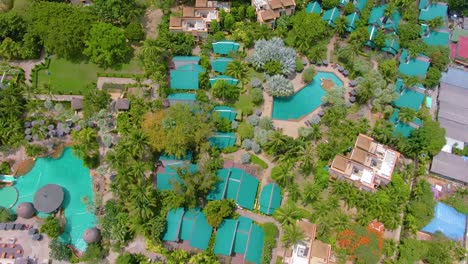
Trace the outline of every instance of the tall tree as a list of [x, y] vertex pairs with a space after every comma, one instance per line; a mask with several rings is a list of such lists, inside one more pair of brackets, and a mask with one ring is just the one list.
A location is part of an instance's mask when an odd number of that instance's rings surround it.
[[302, 230], [298, 227], [296, 223], [293, 223], [295, 224], [288, 225], [284, 227], [284, 233], [281, 239], [281, 240], [286, 249], [296, 244], [304, 239], [304, 235]]
[[97, 135], [94, 129], [90, 128], [84, 128], [79, 131], [73, 131], [72, 136], [73, 143], [72, 148], [74, 154], [83, 160], [85, 166], [90, 168], [94, 168], [99, 165], [99, 146], [97, 142]]
[[227, 65], [226, 74], [235, 78], [239, 80], [242, 86], [248, 81], [249, 75], [249, 70], [247, 64], [241, 61], [235, 60], [234, 60]]
[[91, 7], [93, 12], [102, 20], [105, 22], [114, 24], [115, 25], [126, 25], [133, 21], [137, 21], [143, 13], [142, 7], [138, 6], [137, 1], [133, 0], [122, 0], [118, 1], [114, 0], [96, 0]]

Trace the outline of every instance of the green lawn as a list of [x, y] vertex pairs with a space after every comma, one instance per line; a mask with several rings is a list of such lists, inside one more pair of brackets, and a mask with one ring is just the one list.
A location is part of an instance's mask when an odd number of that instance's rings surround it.
[[143, 73], [140, 61], [136, 58], [131, 60], [130, 63], [122, 65], [121, 69], [111, 69], [105, 70], [92, 63], [75, 63], [62, 59], [58, 59], [52, 58], [48, 70], [41, 70], [38, 74], [38, 87], [40, 88], [44, 87], [44, 84], [49, 84], [52, 93], [65, 94], [81, 94], [82, 89], [91, 83], [97, 81], [97, 73], [101, 72], [121, 74], [141, 74]]

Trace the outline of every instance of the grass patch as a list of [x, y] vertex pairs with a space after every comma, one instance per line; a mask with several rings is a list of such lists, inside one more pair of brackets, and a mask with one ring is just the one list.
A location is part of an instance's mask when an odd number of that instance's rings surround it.
[[120, 69], [109, 69], [105, 70], [92, 63], [83, 62], [79, 63], [75, 63], [64, 59], [52, 58], [48, 70], [40, 70], [38, 73], [38, 80], [37, 84], [39, 88], [49, 85], [51, 93], [64, 94], [81, 94], [85, 86], [97, 80], [97, 73], [99, 72], [111, 74], [141, 74], [143, 71], [140, 62], [137, 58], [132, 59], [128, 64], [123, 64]]
[[257, 156], [252, 154], [251, 157], [251, 161], [254, 165], [255, 164], [259, 165], [262, 169], [266, 169], [268, 168], [268, 164], [260, 158]]
[[33, 1], [29, 0], [14, 0], [13, 2], [13, 6], [12, 10], [20, 12], [25, 10], [31, 3]]
[[276, 238], [278, 234], [278, 230], [276, 226], [272, 223], [266, 223], [259, 225], [261, 226], [263, 230], [265, 235], [264, 237], [264, 241], [261, 264], [269, 264], [271, 260], [272, 256], [272, 251], [274, 247], [275, 249], [276, 243]]
[[242, 114], [245, 116], [251, 115], [253, 112], [254, 104], [253, 104], [251, 96], [246, 94], [241, 94], [238, 100], [235, 104], [235, 108], [236, 108], [242, 111]]

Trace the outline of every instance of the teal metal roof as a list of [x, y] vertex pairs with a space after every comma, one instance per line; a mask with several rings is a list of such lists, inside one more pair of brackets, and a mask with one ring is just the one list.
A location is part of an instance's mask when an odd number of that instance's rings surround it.
[[177, 70], [184, 71], [194, 71], [200, 73], [205, 72], [205, 69], [201, 66], [197, 64], [187, 64], [178, 67]]
[[438, 30], [436, 31], [430, 31], [428, 35], [424, 35], [423, 34], [422, 39], [427, 45], [432, 46], [448, 46], [450, 35], [451, 34], [447, 31], [443, 30]]
[[405, 89], [403, 92], [393, 103], [396, 107], [403, 108], [401, 107], [409, 108], [413, 109], [417, 111], [420, 109], [421, 105], [423, 102], [425, 95], [410, 89]]
[[280, 207], [282, 198], [280, 189], [278, 185], [273, 183], [264, 186], [261, 192], [259, 201], [260, 207], [260, 211], [268, 215], [272, 215], [274, 212], [276, 208]]
[[173, 184], [177, 182], [182, 183], [182, 181], [179, 176], [177, 172], [178, 168], [185, 169], [191, 172], [195, 172], [198, 171], [198, 165], [194, 164], [186, 165], [186, 163], [178, 163], [180, 164], [176, 164], [168, 166], [164, 168], [164, 171], [157, 173], [157, 188], [160, 190], [173, 190], [174, 188]]
[[354, 4], [356, 8], [360, 11], [362, 11], [365, 7], [368, 1], [369, 0], [354, 0]]
[[427, 57], [423, 55], [419, 54], [417, 58], [410, 58], [408, 61], [409, 55], [407, 49], [403, 49], [402, 54], [401, 52], [400, 59], [399, 72], [408, 76], [416, 76], [420, 78], [424, 78], [430, 65], [430, 59]]
[[232, 199], [240, 206], [248, 209], [253, 210], [257, 193], [257, 190], [259, 182], [256, 178], [250, 175], [241, 169], [235, 168], [227, 168], [218, 170], [217, 176], [220, 179], [216, 185], [215, 183], [215, 189], [208, 194], [207, 199], [209, 200]]
[[222, 80], [226, 81], [229, 85], [237, 85], [239, 80], [226, 75], [219, 75], [212, 78], [210, 78], [210, 85], [213, 86], [218, 80]]
[[196, 101], [196, 95], [192, 93], [173, 93], [175, 94], [171, 94], [166, 97], [170, 100], [174, 100], [189, 101]]
[[182, 223], [182, 219], [185, 212], [183, 208], [176, 208], [178, 209], [173, 209], [169, 211], [166, 217], [166, 222], [167, 222], [165, 234], [164, 233], [163, 240], [166, 241], [179, 241], [179, 231]]
[[[396, 108], [393, 113], [389, 120], [389, 121], [395, 125], [393, 133], [395, 135], [399, 135], [403, 136], [407, 138], [410, 137], [412, 131], [416, 129], [416, 128], [406, 123], [400, 122], [399, 115], [399, 111], [401, 111], [397, 108]], [[412, 122], [418, 126], [422, 126], [422, 122], [419, 118], [414, 118]]]
[[253, 221], [252, 219], [241, 216], [238, 219], [239, 222], [236, 234], [236, 237], [234, 245], [234, 252], [240, 254], [245, 254], [246, 252], [249, 237]]
[[405, 90], [404, 83], [403, 79], [399, 78], [396, 80], [395, 87], [395, 92], [399, 94], [403, 91], [404, 88]]
[[398, 29], [399, 24], [401, 20], [401, 16], [399, 12], [397, 11], [391, 14], [391, 15], [384, 24], [385, 15], [384, 17], [384, 15], [387, 4], [375, 7], [371, 10], [371, 12], [369, 17], [368, 24], [370, 24], [377, 25], [386, 29], [391, 29], [395, 31], [399, 30]]
[[238, 222], [237, 220], [228, 219], [224, 219], [220, 225], [217, 229], [214, 250], [214, 254], [220, 254], [230, 256], [232, 253], [234, 245], [237, 230]]
[[340, 12], [338, 8], [335, 7], [335, 8], [330, 9], [325, 11], [323, 14], [322, 19], [329, 25], [333, 27], [335, 26], [334, 23], [336, 19], [340, 16]]
[[173, 161], [190, 161], [192, 158], [192, 153], [188, 152], [185, 156], [178, 158], [174, 155], [170, 155], [164, 154], [159, 157], [159, 160], [164, 161], [168, 160]]
[[212, 69], [217, 72], [223, 73], [226, 71], [227, 67], [227, 65], [234, 59], [230, 58], [217, 58], [219, 59], [214, 59], [211, 61]]
[[428, 5], [430, 1], [431, 0], [420, 0], [419, 3], [419, 4], [418, 8], [421, 9], [425, 9]]
[[231, 121], [235, 120], [235, 119], [237, 115], [237, 110], [231, 107], [225, 106], [216, 106], [213, 110], [213, 112], [217, 112], [221, 118], [225, 118]]
[[397, 54], [400, 48], [400, 45], [398, 37], [396, 34], [397, 33], [392, 32], [392, 33], [387, 34], [385, 40], [385, 45], [382, 49], [382, 50], [392, 54], [395, 55]]
[[170, 73], [170, 83], [171, 89], [182, 90], [198, 90], [199, 88], [199, 72], [195, 71], [175, 70], [171, 70]]
[[369, 38], [364, 44], [373, 48], [375, 48], [375, 45], [373, 41], [378, 34], [379, 32], [377, 26], [371, 25], [370, 26], [369, 24], [368, 29]]
[[340, 0], [340, 4], [339, 2], [340, 5], [344, 5], [348, 3], [350, 1], [348, 0]]
[[356, 22], [359, 21], [359, 16], [358, 12], [354, 12], [347, 16], [348, 23], [346, 27], [346, 30], [349, 32], [351, 32], [355, 30], [356, 28]]
[[214, 135], [208, 138], [208, 141], [211, 145], [220, 149], [224, 149], [228, 147], [234, 146], [237, 139], [235, 134], [231, 132], [227, 133], [217, 132]]
[[205, 250], [209, 247], [208, 246], [212, 233], [213, 229], [209, 224], [206, 217], [203, 212], [198, 209], [197, 215], [194, 223], [191, 237], [190, 241], [190, 245], [195, 248], [202, 249], [200, 250]]
[[313, 13], [320, 14], [322, 10], [320, 3], [319, 3], [316, 1], [312, 2], [309, 2], [306, 8], [306, 13]]
[[232, 52], [237, 52], [240, 46], [238, 43], [232, 41], [228, 41], [224, 40], [226, 41], [220, 41], [213, 43], [212, 44], [214, 53], [225, 55], [227, 55]]
[[262, 228], [254, 224], [253, 223], [251, 230], [248, 242], [247, 249], [245, 256], [245, 260], [246, 260], [252, 263], [259, 264], [261, 263], [262, 251], [264, 243], [264, 233]]
[[171, 59], [174, 61], [193, 61], [197, 63], [197, 65], [200, 60], [200, 57], [198, 56], [175, 56]]
[[426, 21], [428, 21], [437, 17], [441, 17], [445, 19], [447, 15], [447, 13], [448, 7], [446, 3], [434, 3], [436, 4], [431, 4], [425, 9], [420, 10], [419, 20]]

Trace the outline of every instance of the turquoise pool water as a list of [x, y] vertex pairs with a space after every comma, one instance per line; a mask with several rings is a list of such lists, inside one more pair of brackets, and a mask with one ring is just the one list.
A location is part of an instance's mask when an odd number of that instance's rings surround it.
[[321, 86], [321, 78], [330, 79], [334, 82], [335, 86], [343, 86], [343, 82], [333, 73], [325, 72], [318, 72], [312, 82], [305, 86], [292, 96], [285, 98], [274, 98], [273, 104], [272, 117], [273, 119], [288, 120], [296, 120], [312, 112], [322, 104], [321, 99], [325, 94], [325, 90]]
[[[45, 158], [38, 158], [32, 170], [25, 175], [17, 179], [14, 185], [18, 191], [19, 195], [18, 200], [14, 208], [21, 202], [33, 202], [33, 198], [36, 190], [47, 184], [56, 184], [60, 186], [64, 189], [64, 201], [62, 205], [66, 219], [66, 223], [65, 230], [60, 239], [65, 242], [70, 243], [79, 250], [84, 251], [86, 248], [86, 244], [82, 238], [82, 234], [87, 228], [94, 227], [96, 223], [96, 219], [95, 215], [87, 210], [88, 204], [94, 205], [94, 197], [92, 189], [92, 183], [89, 169], [83, 166], [83, 161], [73, 155], [71, 148], [66, 148], [59, 159]], [[39, 217], [45, 217], [48, 215], [39, 214]]]
[[0, 189], [0, 206], [4, 208], [10, 208], [15, 205], [18, 198], [18, 192], [16, 189], [16, 188], [9, 186], [1, 188]]

